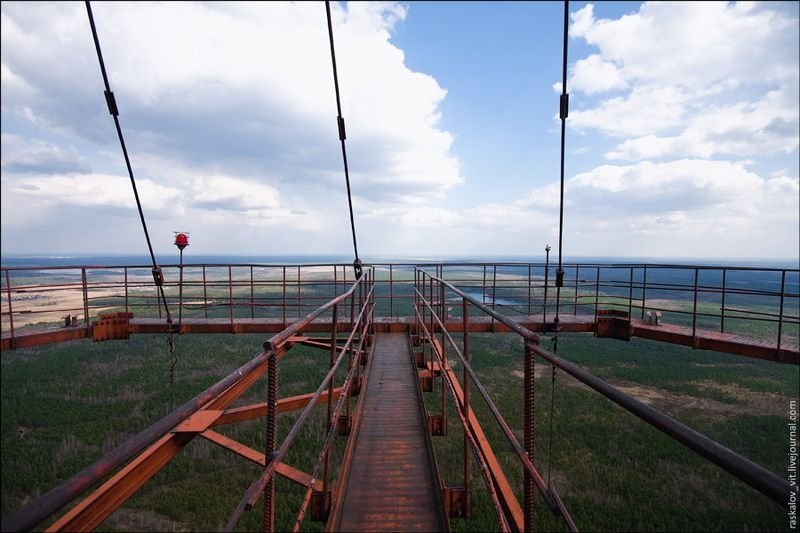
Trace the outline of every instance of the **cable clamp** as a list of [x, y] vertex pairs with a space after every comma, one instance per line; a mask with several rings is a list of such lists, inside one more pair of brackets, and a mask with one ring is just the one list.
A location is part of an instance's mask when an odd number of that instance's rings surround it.
[[564, 120], [568, 117], [569, 99], [569, 93], [565, 93], [560, 96], [560, 119]]
[[159, 287], [163, 286], [164, 282], [164, 278], [163, 273], [160, 267], [154, 266], [152, 269], [152, 273], [155, 285]]
[[118, 116], [119, 114], [114, 94], [112, 91], [106, 90], [104, 92], [110, 114], [114, 116]]

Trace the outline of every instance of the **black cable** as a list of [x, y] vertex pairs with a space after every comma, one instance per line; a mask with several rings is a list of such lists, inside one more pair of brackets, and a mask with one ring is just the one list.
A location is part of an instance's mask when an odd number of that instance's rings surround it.
[[[560, 302], [561, 287], [563, 287], [564, 273], [562, 266], [563, 226], [564, 211], [565, 161], [565, 137], [566, 119], [568, 115], [569, 97], [567, 89], [568, 39], [569, 2], [565, 0], [564, 5], [562, 75], [562, 91], [560, 99], [561, 138], [560, 151], [560, 185], [558, 267], [556, 274], [557, 301], [554, 322], [555, 334], [553, 338], [553, 352], [558, 353], [558, 341]], [[550, 473], [552, 462], [551, 457], [553, 445], [553, 422], [555, 382], [556, 374], [554, 365], [552, 369], [550, 425], [547, 482], [550, 486]]]
[[569, 97], [567, 90], [568, 37], [569, 0], [565, 0], [564, 5], [563, 53], [562, 74], [562, 93], [560, 99], [561, 136], [560, 153], [560, 191], [559, 224], [558, 269], [556, 275], [557, 298], [556, 315], [554, 320], [556, 324], [556, 330], [558, 329], [560, 300], [560, 294], [564, 279], [564, 272], [562, 266], [564, 203], [565, 171], [564, 173], [565, 161], [565, 137], [566, 119], [568, 115]]
[[335, 54], [334, 40], [330, 7], [330, 1], [326, 0], [325, 3], [333, 73], [335, 91], [337, 108], [337, 121], [341, 145], [346, 183], [349, 212], [355, 256], [354, 267], [357, 279], [361, 277], [362, 272], [361, 263], [358, 253], [352, 201], [348, 166], [345, 141], [346, 137], [345, 124], [341, 109], [340, 94]]
[[153, 266], [152, 271], [155, 283], [159, 288], [162, 301], [166, 312], [168, 325], [172, 323], [170, 312], [167, 303], [163, 286], [163, 275], [157, 263], [146, 224], [132, 168], [118, 117], [119, 114], [114, 95], [111, 89], [103, 58], [98, 36], [89, 0], [85, 0], [86, 8], [102, 75], [105, 87], [105, 96], [110, 113], [113, 117], [134, 194], [140, 218]]

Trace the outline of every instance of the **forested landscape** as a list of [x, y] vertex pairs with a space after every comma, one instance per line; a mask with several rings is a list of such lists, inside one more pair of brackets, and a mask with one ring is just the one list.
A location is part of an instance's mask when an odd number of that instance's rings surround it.
[[[128, 340], [99, 343], [80, 341], [2, 353], [2, 518], [97, 459], [256, 355], [265, 339], [260, 335], [183, 335], [176, 339], [178, 361], [174, 387], [168, 384], [170, 357], [164, 336], [139, 335]], [[537, 441], [536, 464], [543, 476], [550, 476], [581, 530], [784, 530], [785, 510], [560, 371], [553, 378], [550, 366], [537, 361]], [[798, 367], [634, 339], [629, 342], [594, 338], [589, 334], [561, 334], [558, 354], [780, 475], [785, 475], [787, 447], [786, 426], [789, 400], [797, 397]], [[101, 530], [207, 530], [221, 527], [260, 468], [198, 437], [183, 452], [102, 525]], [[512, 427], [521, 435], [522, 403], [522, 348], [520, 339], [508, 334], [472, 334], [472, 362], [482, 382]], [[298, 346], [281, 363], [280, 396], [313, 391], [324, 374], [328, 363], [327, 352]], [[438, 466], [448, 486], [462, 485], [462, 433], [451, 403], [447, 437], [433, 437]], [[324, 432], [325, 410], [319, 407], [285, 462], [309, 472], [316, 459]], [[452, 520], [453, 529], [465, 531], [497, 530], [498, 524], [473, 461], [473, 518]], [[521, 492], [521, 469], [514, 454], [478, 398], [472, 404], [506, 472]], [[279, 478], [278, 517], [280, 529], [292, 529], [304, 488]], [[259, 420], [220, 428], [221, 432], [259, 450], [263, 445], [263, 423]], [[540, 503], [536, 523], [543, 529], [561, 530], [564, 526]], [[238, 523], [242, 531], [260, 528], [260, 510], [253, 510]], [[264, 400], [263, 379], [239, 401], [240, 405]], [[280, 438], [287, 433], [295, 414], [280, 415]], [[438, 412], [438, 383], [434, 392], [426, 394], [431, 413]], [[322, 524], [305, 520], [303, 530], [321, 530]], [[345, 439], [337, 439], [339, 456]]]

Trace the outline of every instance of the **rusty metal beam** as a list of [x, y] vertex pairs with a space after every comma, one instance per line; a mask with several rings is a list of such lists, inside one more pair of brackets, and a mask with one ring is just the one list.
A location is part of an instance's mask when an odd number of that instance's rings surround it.
[[[211, 425], [216, 426], [238, 422], [247, 420], [251, 420], [266, 416], [267, 412], [266, 402], [234, 408], [226, 409]], [[277, 412], [280, 413], [291, 411], [305, 407], [315, 394], [313, 393], [284, 398], [278, 400]], [[327, 401], [329, 391], [325, 390], [318, 400], [317, 404]], [[343, 387], [339, 387], [334, 390], [334, 399], [338, 399]]]
[[195, 435], [191, 433], [176, 433], [163, 436], [147, 450], [53, 524], [45, 531], [86, 531], [95, 529], [161, 468], [183, 449]]

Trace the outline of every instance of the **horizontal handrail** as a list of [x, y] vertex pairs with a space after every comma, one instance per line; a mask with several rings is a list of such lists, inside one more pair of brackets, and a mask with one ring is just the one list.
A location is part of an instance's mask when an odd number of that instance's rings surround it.
[[179, 407], [102, 458], [35, 500], [0, 525], [1, 531], [15, 531], [30, 530], [48, 517], [79, 496], [91, 486], [105, 477], [212, 400], [244, 379], [257, 368], [267, 363], [270, 358], [280, 352], [290, 338], [330, 308], [353, 295], [355, 291], [369, 277], [365, 275], [358, 280], [345, 292], [272, 337], [264, 343], [264, 350], [253, 359]]
[[563, 359], [538, 345], [539, 336], [517, 323], [509, 317], [499, 313], [468, 295], [450, 283], [421, 270], [424, 275], [443, 285], [519, 335], [532, 344], [531, 348], [536, 354], [619, 405], [629, 412], [665, 433], [674, 439], [722, 468], [768, 497], [783, 507], [788, 507], [788, 495], [797, 491], [797, 487], [792, 487], [786, 480], [685, 425], [619, 390], [615, 387], [574, 364]]

